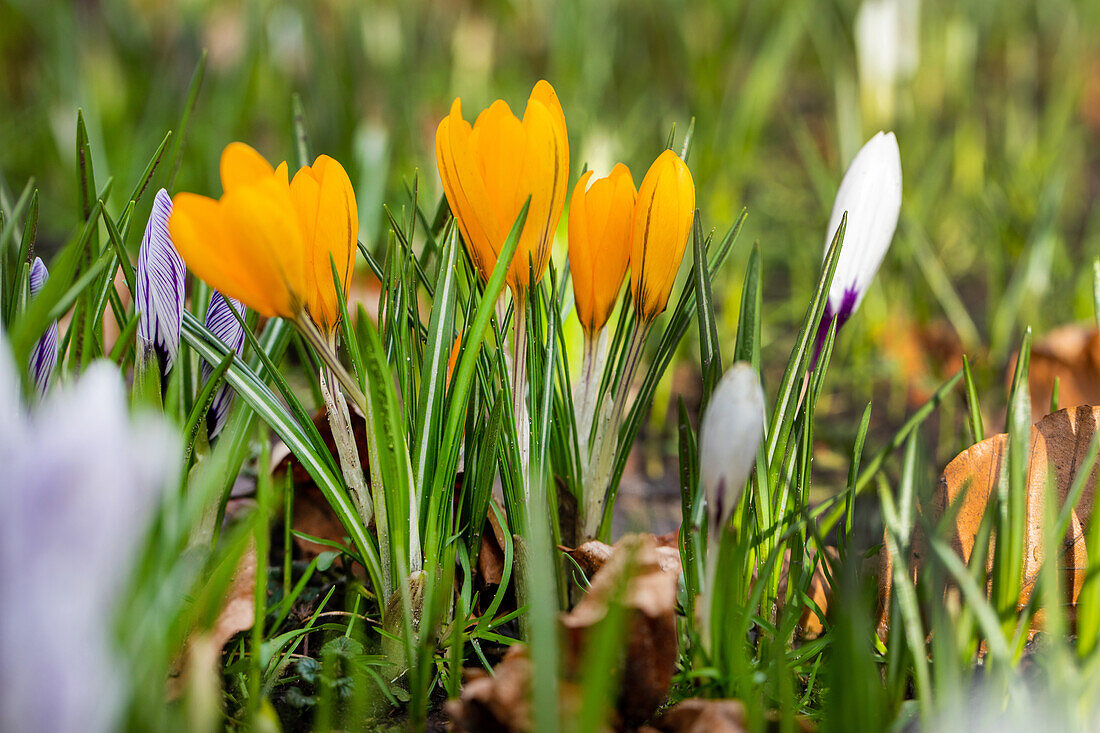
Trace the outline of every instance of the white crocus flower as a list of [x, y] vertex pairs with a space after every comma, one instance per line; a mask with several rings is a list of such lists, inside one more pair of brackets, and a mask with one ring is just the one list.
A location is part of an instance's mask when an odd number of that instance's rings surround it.
[[844, 239], [829, 294], [827, 307], [819, 328], [818, 343], [820, 347], [833, 316], [837, 316], [837, 329], [841, 327], [859, 306], [881, 263], [894, 235], [901, 207], [902, 179], [899, 149], [894, 134], [879, 132], [864, 145], [850, 165], [840, 185], [829, 222], [825, 242], [826, 254], [845, 213], [847, 217]]
[[729, 520], [755, 464], [764, 424], [764, 396], [758, 377], [749, 363], [738, 362], [728, 369], [715, 388], [702, 421], [699, 448], [700, 474], [706, 497], [710, 522], [710, 533], [717, 539], [718, 532]]
[[75, 384], [55, 388], [42, 404], [29, 412], [20, 399], [20, 380], [5, 339], [0, 335], [0, 543], [0, 602], [4, 613], [0, 628], [0, 729], [7, 731], [107, 731], [119, 729], [127, 669], [114, 649], [115, 615], [155, 508], [169, 482], [178, 475], [179, 444], [172, 430], [160, 417], [131, 417], [119, 368], [105, 361], [92, 364]]

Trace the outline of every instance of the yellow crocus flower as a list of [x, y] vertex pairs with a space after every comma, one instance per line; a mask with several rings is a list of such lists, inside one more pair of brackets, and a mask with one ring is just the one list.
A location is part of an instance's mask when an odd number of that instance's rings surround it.
[[445, 194], [475, 264], [484, 279], [488, 279], [507, 236], [528, 197], [532, 198], [518, 246], [508, 271], [507, 282], [514, 293], [523, 294], [529, 281], [529, 261], [533, 266], [536, 281], [541, 278], [549, 262], [554, 234], [564, 207], [568, 174], [569, 157], [565, 119], [553, 87], [547, 82], [539, 81], [532, 90], [521, 122], [502, 99], [480, 113], [472, 127], [462, 116], [460, 97], [454, 100], [449, 115], [440, 122], [436, 136], [437, 162]]
[[686, 165], [672, 150], [666, 150], [658, 157], [644, 177], [638, 192], [632, 225], [631, 286], [635, 309], [643, 323], [649, 323], [665, 309], [686, 245], [693, 221], [695, 206], [695, 191], [692, 177]]
[[585, 331], [590, 337], [599, 332], [610, 316], [630, 262], [632, 221], [637, 192], [629, 169], [620, 162], [606, 177], [593, 180], [593, 172], [589, 171], [582, 175], [573, 191], [569, 214], [569, 261], [578, 316]]
[[190, 270], [217, 290], [268, 317], [310, 318], [326, 333], [333, 333], [341, 312], [331, 266], [333, 259], [346, 294], [355, 257], [358, 228], [356, 200], [351, 182], [341, 164], [326, 155], [319, 156], [312, 166], [304, 166], [290, 179], [285, 161], [274, 169], [263, 156], [246, 144], [233, 142], [222, 153], [220, 169], [223, 191], [220, 201], [188, 192], [175, 195], [169, 226], [171, 239]]

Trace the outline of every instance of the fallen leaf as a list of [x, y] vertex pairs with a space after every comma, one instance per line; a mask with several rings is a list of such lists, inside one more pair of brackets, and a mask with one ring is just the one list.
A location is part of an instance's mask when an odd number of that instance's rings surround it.
[[689, 698], [678, 703], [658, 718], [652, 725], [641, 728], [639, 733], [743, 733], [748, 730], [745, 705], [740, 701], [728, 699], [715, 700], [696, 698]]
[[[1083, 406], [1058, 411], [1042, 418], [1031, 429], [1026, 491], [1027, 495], [1024, 558], [1024, 580], [1017, 603], [1021, 609], [1029, 602], [1045, 555], [1042, 541], [1049, 466], [1060, 508], [1065, 501], [1100, 419], [1100, 407]], [[984, 512], [997, 488], [1007, 443], [1007, 434], [998, 434], [975, 444], [960, 454], [947, 465], [931, 497], [931, 523], [937, 522], [954, 503], [958, 502], [958, 513], [951, 525], [948, 542], [965, 563], [969, 561]], [[1073, 510], [1058, 562], [1067, 596], [1068, 614], [1072, 617], [1087, 565], [1087, 555], [1084, 537], [1091, 517], [1100, 465], [1094, 467], [1079, 501]], [[880, 636], [887, 632], [894, 558], [884, 550], [881, 554], [879, 628]], [[916, 577], [927, 553], [925, 540], [918, 529], [914, 533], [909, 560], [909, 577]], [[1032, 632], [1042, 626], [1041, 610], [1033, 621]], [[992, 569], [993, 558], [991, 537], [986, 569]]]
[[908, 318], [898, 316], [887, 320], [877, 337], [884, 351], [900, 373], [899, 383], [907, 385], [907, 402], [912, 406], [921, 405], [929, 399], [937, 387], [946, 377], [962, 368], [963, 346], [958, 334], [947, 321], [933, 321], [929, 323], [918, 323]]
[[255, 545], [250, 543], [247, 549], [242, 555], [226, 592], [224, 605], [211, 628], [193, 634], [188, 638], [181, 656], [175, 667], [180, 671], [169, 678], [167, 689], [168, 699], [175, 699], [187, 688], [193, 696], [199, 690], [205, 698], [213, 686], [220, 685], [221, 652], [226, 643], [240, 632], [251, 628], [255, 620], [254, 592], [258, 560]]
[[[680, 568], [678, 551], [673, 562], [668, 552], [672, 548], [659, 548], [652, 535], [627, 535], [613, 546], [610, 556], [592, 579], [588, 592], [571, 612], [562, 616], [561, 621], [569, 640], [566, 652], [566, 669], [577, 670], [583, 663], [588, 631], [606, 616], [613, 597], [628, 609], [617, 709], [626, 725], [636, 725], [648, 719], [665, 699], [675, 670], [678, 653], [678, 638], [676, 626], [676, 598]], [[624, 573], [629, 575], [623, 593]]]
[[[490, 674], [479, 668], [466, 670], [460, 699], [448, 701], [445, 706], [446, 712], [457, 729], [477, 733], [488, 731], [519, 732], [533, 730], [531, 702], [531, 663], [526, 645], [516, 644], [509, 648], [504, 658]], [[580, 697], [576, 686], [563, 680], [559, 687], [562, 709], [576, 711]]]
[[[1059, 404], [1069, 406], [1086, 404], [1091, 405], [1100, 404], [1100, 335], [1094, 325], [1072, 324], [1054, 330], [1033, 345], [1030, 358], [1029, 381], [1033, 421], [1037, 421], [1048, 412], [1056, 378], [1059, 386]], [[1014, 369], [1009, 372], [1010, 380]]]
[[[481, 545], [478, 557], [478, 569], [483, 583], [491, 585], [499, 585], [503, 578], [505, 555], [504, 551], [505, 541], [504, 531], [497, 519], [496, 513], [490, 509], [486, 518], [487, 531], [483, 531], [481, 537]], [[496, 499], [490, 499], [495, 503]]]
[[[822, 612], [826, 614], [832, 595], [832, 588], [822, 562], [816, 562], [816, 549], [810, 548], [808, 552], [807, 568], [812, 562], [814, 569], [807, 594]], [[823, 632], [823, 622], [811, 605], [805, 604], [797, 626], [803, 639], [815, 639]], [[786, 598], [786, 589], [789, 571], [791, 551], [787, 549], [784, 554], [780, 576], [778, 592], [778, 599]], [[834, 546], [825, 546], [825, 552], [829, 565], [834, 568], [839, 566], [839, 552]]]
[[[653, 535], [627, 535], [612, 547], [600, 542], [589, 542], [570, 552], [595, 569], [588, 592], [571, 612], [560, 617], [565, 647], [563, 654], [564, 679], [560, 683], [560, 706], [566, 713], [579, 710], [580, 696], [578, 682], [586, 656], [587, 632], [606, 616], [612, 594], [627, 607], [625, 641], [621, 662], [617, 710], [620, 722], [632, 728], [649, 718], [665, 699], [677, 662], [676, 595], [680, 568], [678, 552], [669, 547], [658, 547]], [[513, 645], [491, 675], [479, 669], [467, 671], [460, 699], [448, 702], [445, 708], [459, 730], [529, 731], [532, 725], [530, 701], [531, 665], [525, 645]]]
[[[614, 548], [606, 543], [596, 540], [590, 540], [573, 549], [562, 546], [558, 548], [574, 559], [585, 574], [586, 578], [592, 579], [612, 556]], [[679, 573], [680, 569], [680, 558], [677, 535], [673, 534], [660, 536], [648, 535], [637, 535], [652, 538], [656, 551], [656, 555], [662, 569]]]

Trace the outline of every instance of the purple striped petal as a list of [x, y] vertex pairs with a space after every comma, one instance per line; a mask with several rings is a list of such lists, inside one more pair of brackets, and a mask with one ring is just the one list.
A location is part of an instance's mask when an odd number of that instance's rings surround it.
[[137, 333], [140, 345], [154, 348], [160, 360], [165, 374], [170, 370], [179, 349], [184, 301], [185, 265], [169, 237], [168, 220], [172, 210], [172, 202], [166, 191], [162, 189], [157, 192], [142, 243], [135, 272], [136, 282], [135, 304], [140, 314]]
[[[45, 395], [58, 359], [58, 330], [56, 321], [53, 321], [39, 340], [35, 345], [30, 355], [29, 364], [30, 374], [40, 395]], [[49, 277], [48, 270], [40, 257], [36, 257], [31, 268], [29, 278], [29, 292], [32, 297], [38, 294], [47, 282]]]
[[[211, 296], [205, 323], [206, 327], [239, 357], [243, 354], [245, 339], [244, 331], [232, 311], [236, 311], [243, 320], [246, 316], [246, 309], [238, 300], [227, 298], [215, 290]], [[212, 440], [223, 428], [228, 416], [234, 394], [229, 385], [223, 383], [217, 390], [207, 415], [208, 437]], [[201, 368], [203, 383], [208, 379], [214, 367], [204, 361]]]

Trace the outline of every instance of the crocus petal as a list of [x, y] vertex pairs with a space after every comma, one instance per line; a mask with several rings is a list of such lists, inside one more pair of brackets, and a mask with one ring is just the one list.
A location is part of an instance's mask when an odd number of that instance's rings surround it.
[[521, 122], [504, 101], [498, 100], [479, 114], [472, 128], [461, 116], [460, 99], [456, 99], [448, 116], [438, 126], [436, 141], [437, 161], [444, 190], [472, 258], [483, 278], [488, 278], [506, 237], [525, 202], [531, 199], [528, 215], [513, 259], [509, 266], [507, 281], [514, 292], [527, 288], [531, 265], [538, 280], [548, 266], [553, 238], [564, 207], [568, 174], [568, 147], [564, 118], [551, 86], [541, 81], [533, 90]]
[[494, 207], [490, 201], [480, 165], [474, 154], [471, 127], [461, 116], [460, 99], [455, 99], [451, 113], [441, 124], [437, 132], [437, 160], [446, 195], [453, 214], [457, 219], [472, 258], [483, 278], [488, 279], [504, 238], [511, 227], [511, 221], [507, 230], [502, 231]]
[[274, 175], [274, 169], [262, 155], [249, 145], [239, 142], [231, 142], [223, 151], [220, 162], [220, 173], [224, 193], [242, 185], [250, 185]]
[[358, 230], [357, 209], [350, 180], [340, 164], [328, 156], [320, 156], [312, 167], [299, 170], [291, 184], [291, 196], [298, 214], [310, 259], [306, 266], [307, 292], [307, 307], [314, 320], [325, 330], [331, 329], [339, 320], [341, 311], [333, 281], [332, 266], [334, 261], [342, 289], [346, 295], [355, 253]]
[[[894, 235], [901, 207], [902, 179], [899, 149], [894, 134], [880, 132], [863, 146], [847, 170], [839, 188], [829, 222], [825, 243], [826, 253], [840, 224], [842, 216], [847, 212], [845, 236], [829, 295], [829, 316], [842, 314], [845, 319], [858, 308], [880, 265]], [[851, 304], [846, 313], [843, 307], [846, 301]]]
[[[240, 323], [231, 311], [236, 311], [242, 320], [246, 317], [246, 310], [239, 301], [225, 298], [221, 293], [214, 291], [211, 295], [204, 325], [220, 340], [239, 357], [244, 353], [245, 335]], [[208, 437], [212, 440], [224, 427], [233, 399], [234, 391], [224, 382], [217, 390], [207, 414], [207, 423]], [[204, 361], [201, 367], [201, 376], [204, 384], [213, 371], [213, 366]]]
[[712, 532], [725, 525], [731, 515], [756, 462], [756, 454], [763, 434], [764, 416], [764, 396], [758, 377], [750, 364], [739, 362], [729, 368], [714, 390], [701, 424], [699, 449], [700, 477], [705, 491]]
[[587, 333], [592, 335], [605, 324], [613, 308], [628, 267], [631, 253], [631, 232], [636, 193], [629, 169], [620, 162], [606, 178], [594, 179], [591, 171], [585, 173], [578, 182], [572, 194], [569, 216], [569, 242], [570, 264], [578, 316]]
[[650, 321], [665, 309], [678, 270], [682, 260], [694, 216], [695, 200], [694, 184], [689, 169], [672, 150], [665, 150], [650, 167], [639, 188], [632, 227], [631, 286], [635, 307], [643, 321]]
[[223, 208], [219, 201], [191, 193], [180, 193], [175, 196], [169, 226], [172, 239], [191, 272], [214, 288], [246, 303], [267, 317], [279, 316], [276, 303], [263, 278], [271, 276], [270, 268], [266, 262], [250, 262], [241, 251], [239, 242], [230, 241], [224, 223]]
[[140, 342], [155, 349], [164, 364], [164, 373], [169, 371], [178, 352], [184, 302], [185, 266], [171, 240], [168, 223], [172, 212], [172, 201], [165, 190], [161, 189], [157, 192], [142, 242], [135, 271], [136, 286], [135, 301], [139, 314], [137, 333]]
[[[39, 395], [45, 395], [58, 359], [58, 330], [56, 321], [52, 321], [42, 336], [36, 343], [30, 355], [29, 364], [29, 372], [35, 383]], [[32, 265], [29, 276], [29, 293], [32, 297], [38, 294], [48, 281], [48, 270], [40, 257], [36, 257]]]

